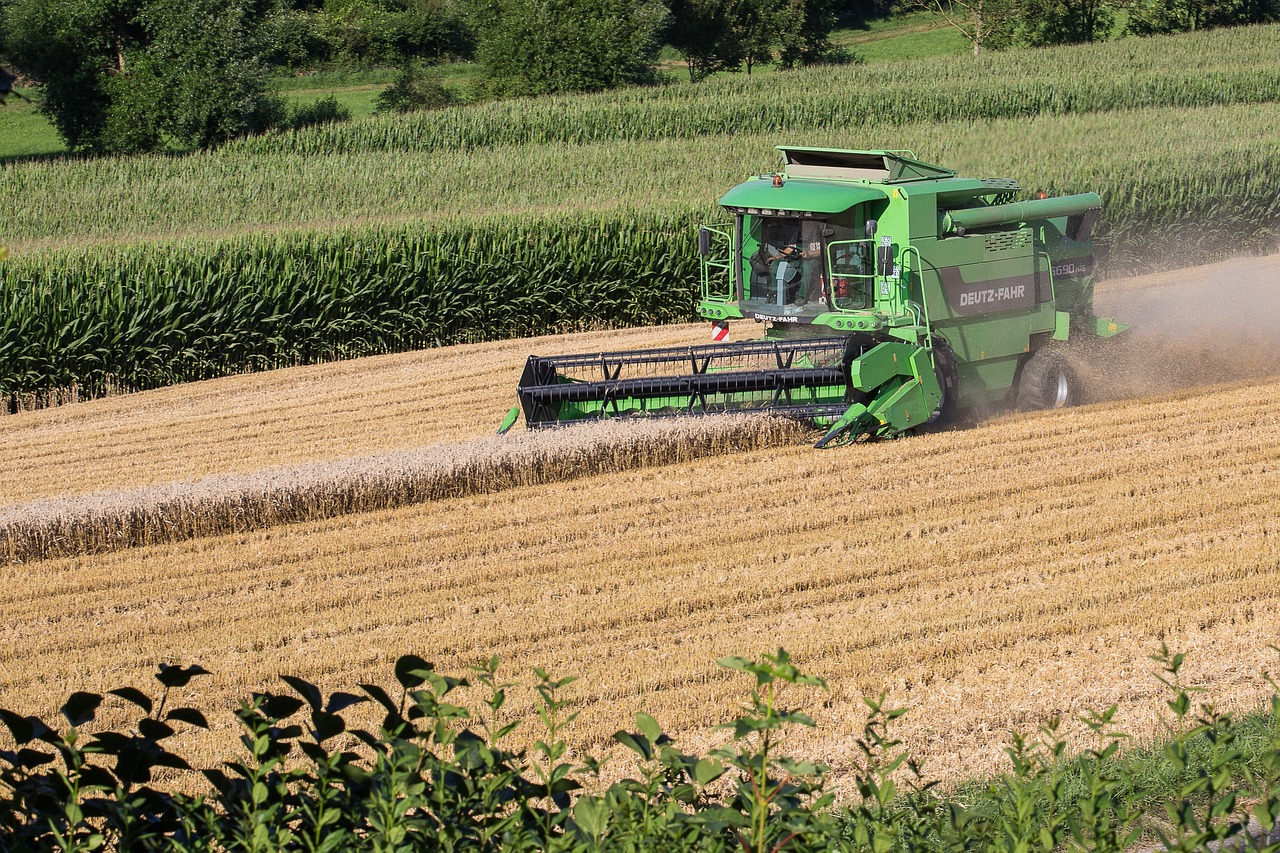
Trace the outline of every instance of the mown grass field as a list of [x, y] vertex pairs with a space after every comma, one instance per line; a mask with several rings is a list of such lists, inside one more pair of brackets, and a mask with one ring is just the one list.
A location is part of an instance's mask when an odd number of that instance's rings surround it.
[[[932, 771], [951, 781], [998, 768], [1008, 728], [1031, 729], [1050, 716], [1121, 703], [1121, 721], [1139, 735], [1154, 735], [1163, 700], [1145, 657], [1161, 642], [1191, 653], [1190, 676], [1226, 707], [1247, 708], [1261, 696], [1280, 622], [1280, 551], [1275, 474], [1280, 453], [1275, 352], [1239, 350], [1188, 331], [1135, 348], [1152, 356], [1110, 390], [1143, 396], [1055, 413], [1001, 416], [969, 428], [825, 453], [794, 445], [234, 534], [0, 568], [0, 705], [46, 714], [72, 690], [143, 684], [157, 661], [200, 662], [217, 674], [196, 685], [203, 707], [223, 707], [285, 672], [335, 688], [382, 676], [395, 656], [413, 650], [451, 671], [499, 653], [513, 677], [537, 666], [579, 675], [573, 743], [598, 748], [639, 709], [651, 712], [692, 745], [708, 744], [743, 692], [713, 659], [783, 647], [834, 685], [831, 696], [812, 709], [820, 724], [796, 749], [847, 770], [863, 717], [859, 694], [888, 689], [894, 702], [914, 707], [902, 730]], [[6, 501], [59, 495], [484, 435], [502, 414], [525, 352], [672, 343], [701, 329], [677, 327], [460, 348], [229, 379], [0, 419]], [[1157, 292], [1192, 317], [1187, 294], [1274, 276], [1273, 259], [1103, 287], [1100, 302], [1139, 304]], [[186, 742], [185, 754], [206, 764], [233, 748], [229, 714], [208, 737]], [[1251, 374], [1265, 377], [1214, 388], [1186, 388]]]
[[832, 42], [851, 51], [868, 63], [898, 61], [908, 59], [964, 54], [972, 50], [971, 46], [959, 32], [948, 25], [940, 15], [923, 10], [895, 15], [886, 19], [870, 21], [862, 28], [836, 30], [832, 35]]
[[50, 123], [38, 112], [35, 104], [11, 98], [4, 106], [0, 106], [0, 159], [33, 157], [66, 152], [65, 146]]

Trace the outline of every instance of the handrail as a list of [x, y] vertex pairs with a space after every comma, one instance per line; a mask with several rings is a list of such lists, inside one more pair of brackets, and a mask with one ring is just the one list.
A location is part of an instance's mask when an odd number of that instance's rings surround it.
[[[1053, 260], [1047, 249], [1041, 241], [1033, 239], [1033, 257], [1037, 259], [1043, 257], [1045, 261], [1045, 270], [1048, 274], [1049, 278], [1051, 301], [1057, 302], [1056, 285], [1053, 274]], [[1038, 268], [1035, 272], [1039, 272]]]
[[[936, 368], [934, 357], [932, 334], [932, 327], [927, 298], [924, 285], [923, 276], [921, 276], [921, 288], [919, 308], [923, 313], [923, 323], [926, 330], [925, 347], [929, 353], [931, 365]], [[923, 260], [917, 247], [908, 244], [901, 252], [903, 262], [902, 267], [902, 286], [906, 289], [909, 304], [909, 279], [906, 274], [911, 270], [906, 263], [909, 254], [914, 253], [920, 269], [924, 268]]]

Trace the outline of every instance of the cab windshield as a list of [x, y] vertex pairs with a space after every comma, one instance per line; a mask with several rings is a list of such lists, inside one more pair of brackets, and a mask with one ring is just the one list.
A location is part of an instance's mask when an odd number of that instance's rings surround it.
[[773, 217], [752, 217], [743, 242], [743, 253], [749, 271], [743, 300], [754, 306], [792, 307], [821, 306], [825, 300], [824, 248], [823, 221]]
[[859, 310], [874, 307], [872, 242], [863, 236], [861, 211], [855, 209], [833, 216], [829, 219], [747, 216], [743, 222], [743, 301], [746, 308], [773, 314], [796, 314], [808, 311]]

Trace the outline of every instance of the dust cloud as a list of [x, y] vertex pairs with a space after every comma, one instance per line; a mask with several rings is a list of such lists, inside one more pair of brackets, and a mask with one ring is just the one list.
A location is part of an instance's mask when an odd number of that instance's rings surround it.
[[1280, 375], [1280, 254], [1261, 257], [1239, 258], [1211, 265], [1128, 279], [1100, 281], [1095, 288], [1095, 312], [1134, 326], [1123, 336], [1089, 345], [1075, 366], [1092, 401], [1101, 401], [1146, 396], [1206, 385]]

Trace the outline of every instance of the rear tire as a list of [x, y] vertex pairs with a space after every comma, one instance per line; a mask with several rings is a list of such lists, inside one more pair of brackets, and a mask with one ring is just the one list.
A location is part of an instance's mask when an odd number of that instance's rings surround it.
[[1033, 353], [1023, 366], [1017, 392], [1018, 407], [1027, 410], [1056, 409], [1077, 405], [1083, 398], [1080, 380], [1065, 353], [1059, 347], [1047, 346]]

